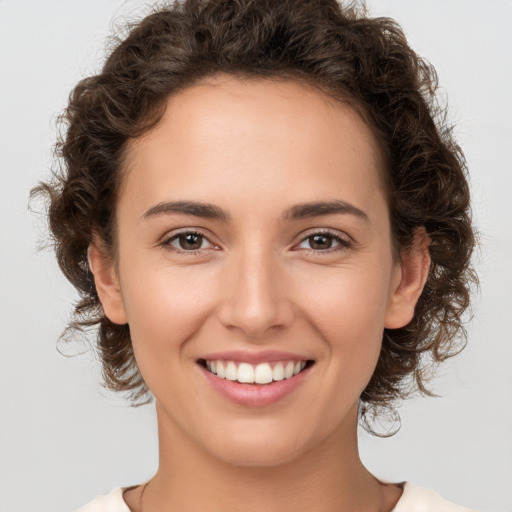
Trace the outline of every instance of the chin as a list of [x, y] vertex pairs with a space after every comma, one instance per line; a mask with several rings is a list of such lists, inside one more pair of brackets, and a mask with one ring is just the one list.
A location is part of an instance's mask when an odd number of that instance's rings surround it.
[[274, 467], [281, 466], [299, 458], [308, 450], [305, 443], [299, 439], [293, 439], [293, 434], [286, 432], [281, 435], [271, 434], [272, 430], [268, 429], [259, 435], [256, 429], [250, 429], [246, 436], [239, 433], [231, 436], [222, 436], [216, 446], [212, 446], [213, 438], [209, 439], [209, 450], [212, 455], [228, 464], [244, 467]]

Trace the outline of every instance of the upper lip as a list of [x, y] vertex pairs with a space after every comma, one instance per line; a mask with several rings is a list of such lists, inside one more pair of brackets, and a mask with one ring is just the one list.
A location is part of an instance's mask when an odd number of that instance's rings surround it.
[[200, 360], [219, 360], [239, 362], [245, 362], [251, 364], [257, 364], [266, 362], [287, 361], [307, 361], [311, 359], [304, 355], [284, 351], [266, 350], [256, 352], [240, 350], [232, 350], [230, 351], [217, 352], [207, 354], [200, 358]]

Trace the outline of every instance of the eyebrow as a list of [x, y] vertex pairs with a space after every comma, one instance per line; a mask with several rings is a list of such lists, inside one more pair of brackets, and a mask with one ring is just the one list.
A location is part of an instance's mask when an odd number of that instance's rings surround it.
[[190, 215], [205, 218], [220, 220], [228, 223], [231, 219], [230, 214], [224, 210], [216, 206], [211, 204], [192, 201], [171, 201], [157, 204], [144, 213], [142, 217], [143, 219], [166, 214], [173, 214]]
[[[339, 200], [322, 201], [302, 203], [295, 205], [284, 212], [282, 216], [282, 221], [296, 220], [326, 215], [341, 214], [348, 214], [369, 222], [367, 214], [362, 210], [349, 203]], [[228, 212], [217, 206], [211, 204], [192, 201], [169, 201], [167, 202], [162, 202], [152, 207], [143, 214], [142, 218], [144, 219], [167, 214], [176, 214], [187, 215], [229, 222], [232, 216]]]
[[332, 201], [327, 201], [311, 202], [298, 204], [285, 211], [283, 215], [283, 220], [295, 220], [325, 215], [340, 214], [348, 214], [359, 218], [369, 223], [369, 219], [366, 213], [362, 210], [347, 202], [339, 200], [334, 200]]

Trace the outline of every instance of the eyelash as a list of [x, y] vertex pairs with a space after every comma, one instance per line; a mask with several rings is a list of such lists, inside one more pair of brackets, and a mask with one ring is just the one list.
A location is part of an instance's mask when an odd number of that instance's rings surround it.
[[339, 244], [338, 246], [332, 247], [323, 250], [311, 249], [303, 249], [309, 253], [312, 253], [316, 255], [332, 254], [334, 252], [345, 250], [351, 247], [352, 243], [348, 240], [346, 238], [342, 238], [338, 233], [326, 229], [318, 231], [312, 232], [303, 238], [299, 244], [300, 245], [306, 241], [316, 236], [322, 236], [330, 238]]
[[199, 254], [203, 249], [190, 250], [186, 250], [175, 247], [171, 245], [173, 241], [177, 240], [181, 237], [189, 235], [195, 235], [202, 238], [204, 240], [209, 240], [204, 234], [198, 231], [194, 230], [188, 230], [176, 233], [169, 237], [164, 240], [161, 245], [169, 250], [173, 251], [180, 254], [185, 254], [190, 255]]
[[[318, 231], [315, 231], [302, 238], [299, 245], [316, 236], [322, 236], [330, 238], [339, 244], [339, 245], [322, 250], [312, 249], [302, 249], [305, 251], [317, 255], [331, 254], [331, 253], [347, 249], [352, 246], [352, 242], [342, 237], [335, 232], [326, 229]], [[204, 249], [188, 250], [182, 249], [172, 246], [172, 243], [182, 237], [189, 235], [194, 235], [206, 240], [214, 246], [204, 234], [195, 230], [186, 230], [172, 235], [164, 240], [160, 245], [167, 249], [180, 254], [194, 255], [199, 253]]]

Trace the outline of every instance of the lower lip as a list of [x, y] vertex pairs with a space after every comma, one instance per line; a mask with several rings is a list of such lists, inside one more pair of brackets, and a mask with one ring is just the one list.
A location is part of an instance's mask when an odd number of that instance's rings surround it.
[[270, 405], [282, 400], [289, 395], [300, 386], [309, 372], [309, 366], [296, 375], [290, 378], [262, 385], [258, 384], [247, 384], [220, 378], [203, 367], [199, 365], [205, 376], [214, 389], [233, 403], [246, 406], [261, 407]]

